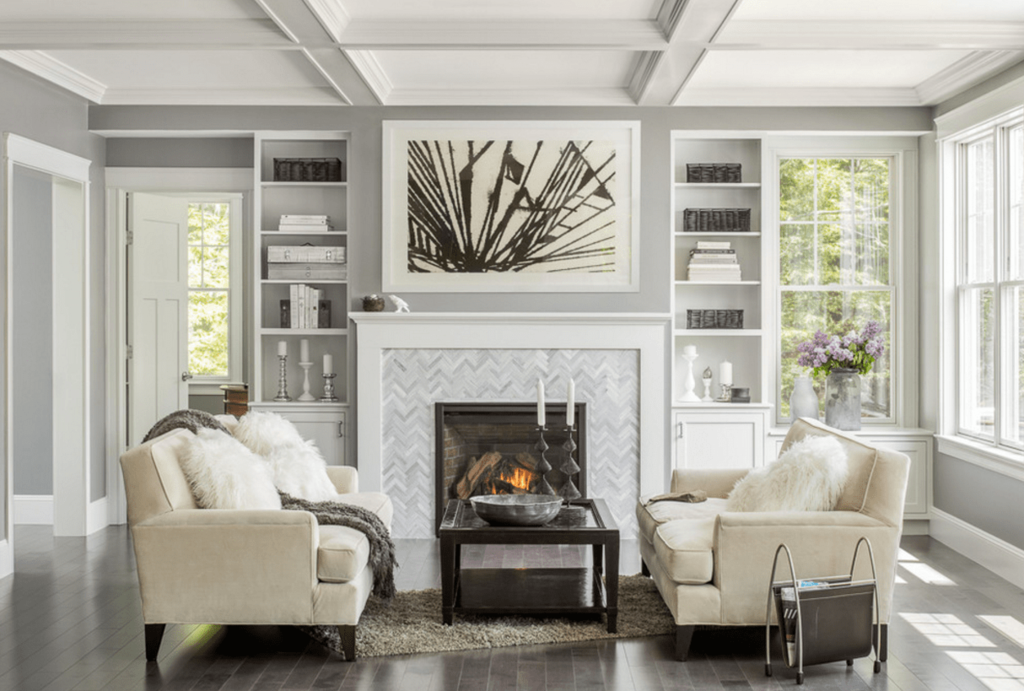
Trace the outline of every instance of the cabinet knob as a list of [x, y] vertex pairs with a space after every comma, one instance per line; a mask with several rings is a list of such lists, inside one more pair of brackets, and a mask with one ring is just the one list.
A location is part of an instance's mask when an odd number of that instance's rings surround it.
[[676, 423], [677, 431], [677, 439], [682, 439], [683, 437], [683, 424], [682, 422], [678, 422]]
[[338, 437], [344, 437], [344, 420], [340, 420], [338, 424]]

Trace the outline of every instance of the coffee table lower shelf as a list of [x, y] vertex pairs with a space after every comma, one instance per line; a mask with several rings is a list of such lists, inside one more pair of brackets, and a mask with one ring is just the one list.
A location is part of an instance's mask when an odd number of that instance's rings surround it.
[[600, 574], [590, 567], [578, 568], [538, 568], [516, 569], [483, 568], [461, 569], [456, 576], [454, 614], [515, 615], [592, 615], [598, 618], [607, 611], [604, 584]]

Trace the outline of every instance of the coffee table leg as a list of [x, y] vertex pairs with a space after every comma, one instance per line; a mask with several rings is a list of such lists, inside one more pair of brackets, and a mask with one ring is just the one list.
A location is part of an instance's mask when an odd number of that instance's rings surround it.
[[442, 609], [443, 623], [447, 625], [453, 625], [453, 616], [456, 572], [458, 567], [459, 557], [459, 547], [449, 537], [442, 537], [440, 544], [442, 591]]
[[605, 554], [606, 558], [605, 581], [607, 616], [607, 629], [609, 633], [617, 633], [617, 604], [619, 573], [619, 543], [617, 539], [611, 539], [606, 546]]
[[595, 573], [599, 575], [603, 573], [603, 544], [593, 544], [593, 566]]

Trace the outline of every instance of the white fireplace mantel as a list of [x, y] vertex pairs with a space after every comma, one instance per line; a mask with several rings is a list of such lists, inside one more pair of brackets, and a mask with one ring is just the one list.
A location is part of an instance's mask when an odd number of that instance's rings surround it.
[[664, 313], [384, 313], [350, 313], [357, 330], [357, 387], [359, 402], [357, 413], [357, 455], [361, 486], [368, 491], [380, 491], [383, 485], [382, 436], [382, 357], [385, 352], [396, 349], [443, 349], [612, 350], [633, 350], [639, 354], [640, 380], [640, 490], [643, 494], [659, 492], [668, 486], [669, 469], [665, 410], [668, 403], [668, 383], [662, 375], [666, 368], [671, 315]]

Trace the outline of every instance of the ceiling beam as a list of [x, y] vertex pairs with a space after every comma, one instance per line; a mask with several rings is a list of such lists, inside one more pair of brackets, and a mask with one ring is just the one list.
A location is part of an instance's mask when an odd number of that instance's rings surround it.
[[225, 20], [221, 19], [189, 20], [162, 19], [149, 21], [133, 20], [79, 20], [36, 22], [24, 21], [5, 21], [0, 24], [0, 47], [15, 50], [31, 50], [176, 49], [227, 50], [256, 48], [271, 49], [291, 48], [295, 46], [270, 19]]
[[711, 47], [716, 50], [809, 49], [850, 50], [1015, 50], [1024, 48], [1024, 22], [979, 22], [827, 21], [737, 21], [731, 21]]
[[914, 88], [878, 88], [766, 87], [756, 88], [744, 87], [723, 88], [695, 88], [682, 90], [674, 105], [695, 106], [760, 106], [764, 107], [815, 106], [819, 107], [840, 106], [883, 106], [896, 107], [921, 105], [918, 95]]
[[712, 44], [742, 0], [665, 0], [659, 15], [667, 23], [669, 46], [660, 55], [639, 61], [630, 82], [630, 92], [638, 105], [672, 105], [706, 53], [708, 44]]
[[995, 52], [978, 52], [970, 54], [919, 84], [915, 89], [921, 105], [935, 105], [955, 95], [1012, 65], [1024, 59], [1024, 51], [997, 51]]
[[424, 106], [519, 106], [523, 105], [552, 106], [627, 106], [634, 103], [625, 88], [570, 88], [543, 89], [478, 89], [409, 89], [395, 88], [390, 95], [386, 104], [397, 106], [409, 105]]
[[657, 51], [665, 49], [669, 43], [657, 21], [641, 20], [554, 20], [549, 21], [527, 20], [479, 21], [425, 20], [352, 20], [339, 38], [343, 48], [367, 50], [511, 50], [525, 49]]

